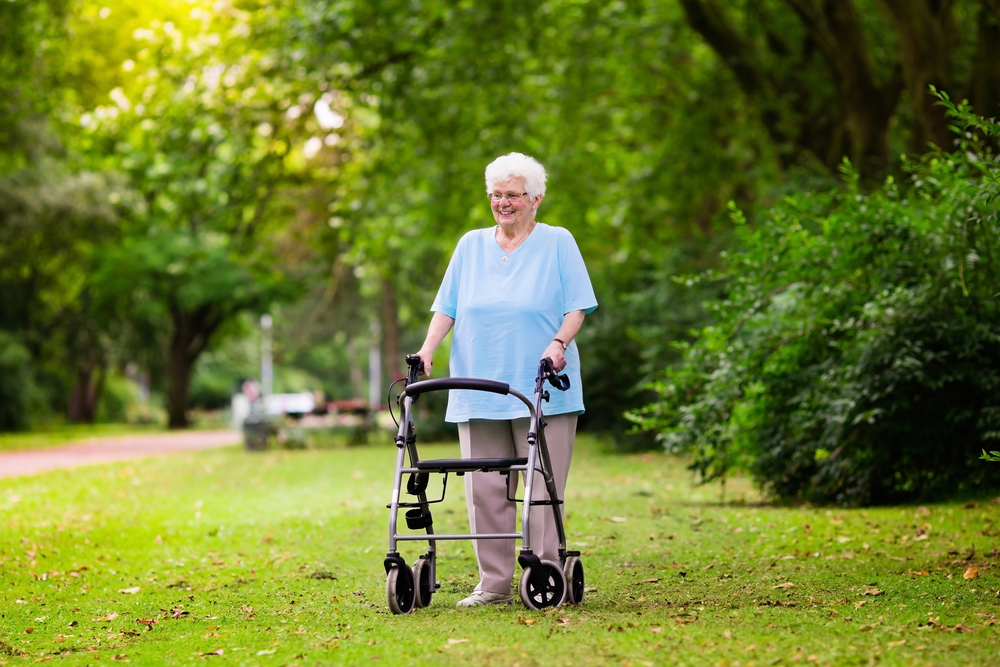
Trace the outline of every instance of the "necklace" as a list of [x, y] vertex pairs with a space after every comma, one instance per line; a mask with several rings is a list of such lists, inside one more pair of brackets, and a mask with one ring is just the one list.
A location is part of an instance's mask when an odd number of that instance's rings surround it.
[[[535, 225], [533, 220], [527, 230], [522, 234], [516, 236], [512, 239], [507, 239], [499, 227], [496, 236], [496, 240], [500, 249], [505, 253], [501, 260], [507, 262], [510, 254], [517, 250], [524, 241], [531, 233]], [[506, 244], [509, 248], [509, 251], [505, 246]]]

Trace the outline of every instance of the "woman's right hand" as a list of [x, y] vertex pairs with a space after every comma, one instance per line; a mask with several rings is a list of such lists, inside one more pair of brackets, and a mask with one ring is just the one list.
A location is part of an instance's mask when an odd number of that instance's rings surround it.
[[420, 356], [423, 366], [421, 375], [428, 377], [430, 377], [433, 364], [433, 351], [429, 352], [422, 349], [416, 353]]

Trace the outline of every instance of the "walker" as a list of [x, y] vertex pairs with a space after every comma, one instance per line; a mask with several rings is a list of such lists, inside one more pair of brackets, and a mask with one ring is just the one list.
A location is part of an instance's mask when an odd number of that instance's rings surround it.
[[[557, 497], [544, 430], [542, 402], [550, 400], [545, 381], [563, 392], [569, 388], [569, 377], [557, 374], [548, 358], [541, 360], [535, 383], [534, 402], [502, 382], [470, 378], [445, 378], [416, 381], [423, 365], [418, 355], [407, 355], [408, 374], [405, 387], [396, 399], [401, 411], [396, 438], [397, 456], [389, 517], [389, 549], [385, 559], [387, 604], [394, 614], [405, 614], [429, 605], [433, 594], [440, 586], [436, 578], [436, 544], [437, 540], [520, 539], [521, 545], [518, 561], [522, 568], [518, 589], [523, 604], [534, 611], [566, 603], [581, 604], [584, 596], [584, 571], [579, 551], [568, 551], [560, 506], [564, 502]], [[421, 460], [418, 455], [412, 409], [421, 394], [450, 389], [476, 390], [512, 396], [528, 406], [530, 419], [527, 437], [529, 455], [525, 458]], [[430, 505], [443, 502], [450, 472], [460, 477], [472, 472], [496, 473], [507, 477], [507, 499], [522, 503], [522, 532], [475, 534], [434, 534]], [[554, 515], [559, 545], [559, 563], [541, 559], [532, 552], [529, 541], [531, 509], [536, 506], [549, 506]], [[410, 567], [397, 551], [397, 542], [428, 540], [428, 549]], [[510, 473], [524, 474], [524, 498], [510, 498]], [[443, 475], [441, 498], [428, 500], [426, 492], [431, 474]], [[530, 500], [535, 473], [541, 474], [548, 493], [548, 500]], [[397, 531], [399, 509], [405, 509], [405, 524], [412, 531], [424, 530], [424, 534], [402, 534]], [[404, 491], [416, 500], [402, 501], [400, 492]], [[409, 466], [404, 464], [408, 454]]]

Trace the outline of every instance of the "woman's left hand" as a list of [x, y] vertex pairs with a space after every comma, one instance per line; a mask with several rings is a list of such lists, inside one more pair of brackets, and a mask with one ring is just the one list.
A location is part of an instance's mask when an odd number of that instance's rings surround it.
[[565, 358], [563, 349], [561, 344], [553, 340], [545, 350], [541, 358], [549, 358], [552, 362], [554, 370], [561, 372], [565, 367], [567, 363]]

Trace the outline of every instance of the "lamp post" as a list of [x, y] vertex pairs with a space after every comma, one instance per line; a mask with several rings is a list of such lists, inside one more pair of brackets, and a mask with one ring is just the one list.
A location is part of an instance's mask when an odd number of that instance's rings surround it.
[[268, 314], [263, 314], [260, 320], [262, 334], [261, 345], [261, 374], [262, 396], [268, 396], [273, 394], [273, 371], [272, 348], [272, 328], [273, 322], [272, 317]]
[[377, 321], [373, 321], [370, 328], [371, 336], [369, 346], [369, 404], [372, 412], [377, 411], [380, 404], [381, 396], [381, 377], [382, 373], [381, 364], [380, 335], [380, 328]]

